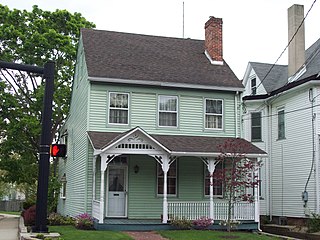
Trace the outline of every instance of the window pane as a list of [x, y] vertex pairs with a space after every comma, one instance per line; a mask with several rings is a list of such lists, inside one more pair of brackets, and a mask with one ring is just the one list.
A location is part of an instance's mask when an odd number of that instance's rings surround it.
[[160, 112], [159, 115], [159, 126], [177, 126], [177, 114], [175, 113]]
[[128, 111], [126, 110], [110, 109], [110, 111], [109, 122], [111, 123], [128, 124]]
[[278, 112], [278, 139], [284, 139], [285, 137], [285, 121], [284, 116], [285, 118], [284, 111], [285, 110], [282, 110]]
[[213, 128], [222, 129], [222, 116], [208, 115], [206, 115], [205, 128]]
[[177, 98], [172, 96], [160, 96], [159, 103], [159, 109], [163, 111], [177, 111]]
[[[167, 174], [167, 194], [170, 194], [175, 195], [176, 193], [176, 186], [177, 176], [176, 161], [170, 165], [170, 166], [169, 170]], [[157, 164], [157, 174], [158, 182], [157, 180], [158, 186], [157, 185], [158, 194], [163, 194], [164, 176], [162, 168], [160, 164]]]
[[251, 113], [251, 138], [252, 142], [254, 140], [258, 141], [262, 140], [261, 123], [261, 112], [254, 112], [256, 113]]
[[252, 95], [255, 95], [256, 93], [256, 78], [253, 78], [251, 81], [251, 85]]
[[119, 108], [128, 108], [128, 94], [111, 93], [110, 94], [110, 107]]
[[222, 114], [222, 101], [220, 100], [211, 100], [207, 99], [206, 102], [206, 113], [211, 113]]

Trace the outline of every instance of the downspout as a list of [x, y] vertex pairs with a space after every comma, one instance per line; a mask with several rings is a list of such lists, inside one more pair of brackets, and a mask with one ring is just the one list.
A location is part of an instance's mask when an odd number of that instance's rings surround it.
[[269, 211], [269, 220], [272, 221], [273, 215], [272, 217], [273, 210], [272, 205], [273, 200], [272, 195], [272, 154], [272, 125], [272, 105], [271, 103], [267, 103], [268, 115], [269, 116], [268, 119], [268, 141], [267, 139], [268, 145], [268, 150], [267, 148], [268, 154], [268, 167], [267, 165], [268, 171], [268, 176], [267, 174], [268, 180], [268, 193]]
[[240, 137], [238, 135], [238, 98], [239, 92], [237, 91], [235, 95], [235, 101], [234, 99], [235, 105], [235, 136], [236, 138]]

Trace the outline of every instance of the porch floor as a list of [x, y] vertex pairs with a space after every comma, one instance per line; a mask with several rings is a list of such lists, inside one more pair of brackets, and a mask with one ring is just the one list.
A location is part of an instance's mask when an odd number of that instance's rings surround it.
[[[176, 230], [176, 228], [169, 223], [166, 224], [162, 223], [160, 219], [127, 219], [109, 218], [111, 219], [106, 218], [103, 223], [94, 222], [94, 226], [96, 230], [100, 230], [121, 231], [146, 231], [169, 230]], [[239, 230], [258, 230], [258, 223], [251, 221], [241, 221], [241, 224], [236, 228]], [[223, 230], [224, 228], [219, 225], [219, 221], [215, 220], [213, 224], [208, 228], [211, 230]]]

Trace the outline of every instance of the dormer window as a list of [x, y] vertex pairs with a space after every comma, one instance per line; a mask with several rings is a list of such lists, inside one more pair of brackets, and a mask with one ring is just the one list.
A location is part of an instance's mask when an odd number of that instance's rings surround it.
[[251, 95], [256, 95], [256, 88], [257, 90], [256, 82], [256, 78], [252, 78], [254, 79], [251, 79]]

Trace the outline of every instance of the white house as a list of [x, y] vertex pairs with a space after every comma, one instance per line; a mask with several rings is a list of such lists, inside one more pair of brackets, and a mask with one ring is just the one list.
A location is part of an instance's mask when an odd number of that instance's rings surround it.
[[289, 52], [288, 65], [277, 65], [253, 62], [249, 62], [244, 76], [243, 83], [245, 87], [242, 98], [242, 137], [250, 141], [267, 152], [270, 157], [266, 159], [260, 174], [262, 181], [260, 194], [261, 202], [260, 214], [268, 216], [276, 222], [282, 224], [288, 221], [307, 218], [313, 213], [320, 213], [319, 167], [320, 101], [320, 38], [305, 51], [305, 46], [303, 17], [304, 19], [303, 6], [299, 5], [294, 5], [288, 9], [288, 32]]

